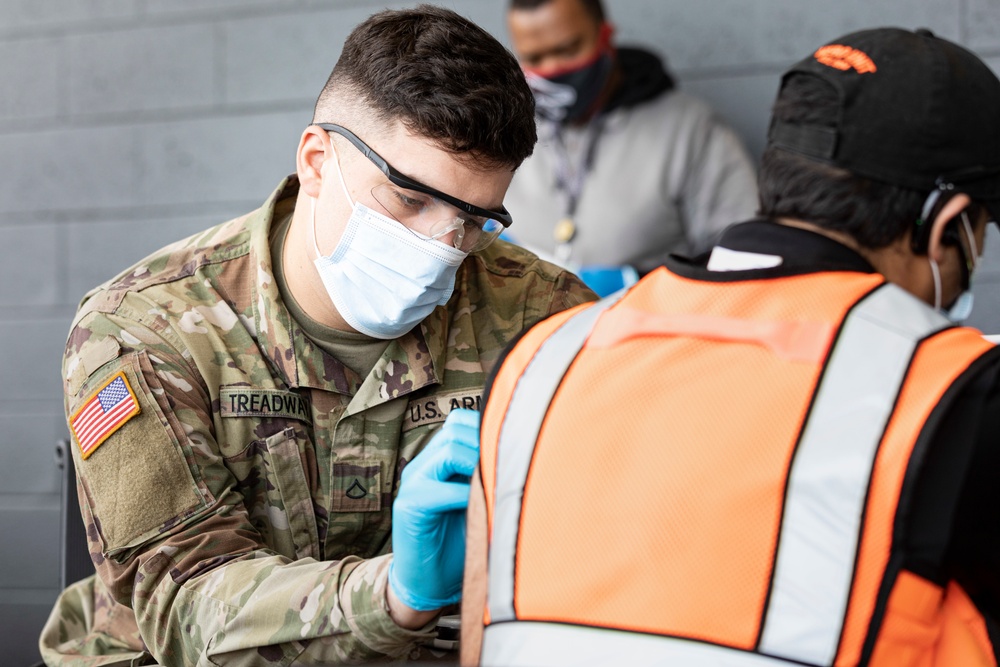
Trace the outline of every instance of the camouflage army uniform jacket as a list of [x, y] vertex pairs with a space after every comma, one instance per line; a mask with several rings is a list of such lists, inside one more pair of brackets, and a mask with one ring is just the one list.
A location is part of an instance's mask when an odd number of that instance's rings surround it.
[[[41, 637], [41, 650], [51, 665], [141, 664], [150, 654], [167, 665], [251, 664], [276, 665], [364, 661], [386, 656], [405, 656], [431, 632], [402, 630], [390, 620], [385, 601], [391, 537], [391, 506], [402, 467], [418, 453], [454, 406], [479, 408], [486, 375], [514, 335], [551, 314], [594, 297], [576, 278], [502, 241], [466, 259], [459, 269], [453, 296], [412, 331], [391, 343], [368, 376], [362, 378], [314, 345], [290, 319], [272, 275], [268, 237], [276, 202], [297, 193], [296, 179], [286, 180], [260, 210], [164, 248], [85, 296], [69, 335], [64, 362], [64, 385], [83, 514], [98, 575], [64, 591]], [[73, 421], [111, 383], [130, 392], [137, 410], [100, 443], [73, 430]]]

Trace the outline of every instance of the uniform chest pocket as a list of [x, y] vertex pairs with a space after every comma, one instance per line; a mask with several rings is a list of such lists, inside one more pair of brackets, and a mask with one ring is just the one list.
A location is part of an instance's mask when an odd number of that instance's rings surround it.
[[235, 476], [252, 524], [260, 532], [268, 546], [282, 555], [295, 559], [310, 557], [318, 559], [320, 555], [315, 512], [309, 481], [304, 464], [304, 438], [298, 437], [294, 428], [289, 427], [269, 437], [253, 441], [238, 454], [225, 458], [226, 465]]
[[384, 498], [382, 479], [381, 462], [377, 459], [348, 463], [333, 463], [333, 474], [332, 512], [380, 512], [384, 501], [391, 505], [391, 498]]

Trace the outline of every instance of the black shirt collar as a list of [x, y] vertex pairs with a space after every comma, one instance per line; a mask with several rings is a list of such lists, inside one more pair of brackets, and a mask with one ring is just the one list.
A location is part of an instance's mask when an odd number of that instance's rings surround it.
[[875, 269], [859, 254], [851, 248], [825, 236], [805, 229], [779, 224], [770, 220], [759, 219], [731, 226], [724, 231], [717, 245], [731, 250], [780, 256], [783, 260], [780, 266], [771, 268], [728, 271], [709, 271], [706, 267], [711, 251], [693, 258], [671, 255], [666, 262], [668, 268], [676, 274], [694, 279], [724, 282], [780, 277], [825, 271], [841, 271], [874, 273]]

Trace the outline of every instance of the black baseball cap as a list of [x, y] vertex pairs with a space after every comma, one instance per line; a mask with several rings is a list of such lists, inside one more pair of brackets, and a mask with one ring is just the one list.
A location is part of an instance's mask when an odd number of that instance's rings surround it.
[[913, 31], [895, 28], [879, 28], [850, 33], [823, 46], [784, 73], [781, 86], [794, 74], [817, 75], [836, 89], [841, 103], [836, 127], [796, 124], [772, 120], [768, 139], [769, 145], [789, 150], [870, 179], [919, 190], [954, 189], [987, 206], [994, 220], [1000, 220], [1000, 79], [973, 53], [924, 29]]

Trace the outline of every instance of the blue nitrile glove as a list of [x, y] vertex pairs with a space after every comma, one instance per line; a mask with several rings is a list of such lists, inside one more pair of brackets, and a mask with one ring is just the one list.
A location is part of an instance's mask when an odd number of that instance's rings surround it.
[[617, 266], [589, 265], [580, 269], [578, 275], [584, 283], [594, 291], [598, 296], [603, 297], [636, 283], [639, 278], [636, 270], [632, 267], [627, 265]]
[[404, 467], [399, 492], [392, 509], [393, 560], [389, 570], [389, 584], [395, 594], [404, 604], [417, 611], [435, 610], [461, 600], [465, 553], [466, 521], [465, 513], [470, 493], [470, 480], [478, 461], [479, 443], [479, 413], [473, 410], [453, 409], [440, 429], [432, 438], [424, 450]]

